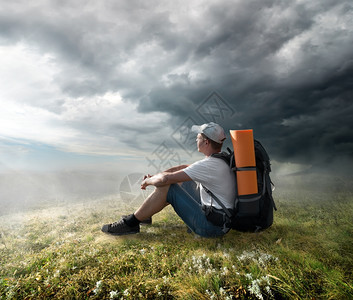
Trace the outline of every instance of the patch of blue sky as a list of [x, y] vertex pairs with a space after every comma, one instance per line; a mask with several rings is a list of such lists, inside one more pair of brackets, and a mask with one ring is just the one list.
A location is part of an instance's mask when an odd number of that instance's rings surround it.
[[110, 163], [116, 163], [120, 158], [116, 156], [100, 155], [92, 155], [70, 152], [65, 151], [51, 145], [20, 139], [7, 139], [5, 140], [0, 140], [0, 170], [4, 171], [17, 170], [19, 169], [24, 170], [47, 171], [65, 169], [89, 168], [91, 166]]

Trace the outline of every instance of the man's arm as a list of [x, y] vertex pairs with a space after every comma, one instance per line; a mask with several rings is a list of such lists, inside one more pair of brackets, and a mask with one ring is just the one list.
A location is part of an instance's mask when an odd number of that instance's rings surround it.
[[[162, 172], [163, 173], [171, 173], [184, 169], [189, 166], [189, 165], [184, 164], [186, 165], [181, 165], [172, 167]], [[147, 178], [154, 176], [155, 175], [153, 175], [147, 174], [149, 175], [145, 175], [143, 179], [144, 181]], [[157, 173], [156, 175], [158, 175]]]
[[172, 173], [183, 169], [189, 166], [190, 165], [178, 165], [180, 166], [176, 166], [166, 170], [164, 172]]
[[141, 184], [141, 189], [145, 189], [149, 185], [153, 185], [157, 187], [168, 185], [175, 183], [183, 182], [192, 180], [182, 169], [186, 168], [185, 167], [175, 172], [165, 172], [157, 174], [156, 175], [145, 178]]

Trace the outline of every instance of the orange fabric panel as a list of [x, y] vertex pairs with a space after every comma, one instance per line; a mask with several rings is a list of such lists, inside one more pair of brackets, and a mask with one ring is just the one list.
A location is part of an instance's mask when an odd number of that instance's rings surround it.
[[230, 133], [232, 141], [234, 152], [235, 161], [237, 167], [245, 167], [256, 166], [255, 156], [254, 143], [253, 134], [253, 130], [231, 130]]
[[[232, 141], [234, 152], [234, 156], [236, 167], [240, 168], [243, 167], [256, 167], [255, 153], [254, 144], [253, 134], [253, 130], [231, 130], [230, 133]], [[258, 193], [257, 180], [256, 171], [237, 171], [237, 175], [238, 195], [243, 195], [254, 194]]]
[[237, 179], [238, 194], [239, 196], [244, 195], [255, 194], [258, 192], [257, 179], [256, 171], [237, 171], [236, 175]]

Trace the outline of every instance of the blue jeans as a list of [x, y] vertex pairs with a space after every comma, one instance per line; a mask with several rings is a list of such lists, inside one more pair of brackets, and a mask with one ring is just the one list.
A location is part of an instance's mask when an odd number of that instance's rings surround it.
[[200, 193], [195, 182], [191, 181], [183, 182], [182, 185], [175, 184], [171, 184], [167, 195], [167, 202], [171, 204], [176, 212], [179, 216], [193, 232], [203, 237], [217, 237], [222, 236], [225, 234], [222, 230], [222, 227], [216, 226], [207, 220], [202, 208], [200, 196]]

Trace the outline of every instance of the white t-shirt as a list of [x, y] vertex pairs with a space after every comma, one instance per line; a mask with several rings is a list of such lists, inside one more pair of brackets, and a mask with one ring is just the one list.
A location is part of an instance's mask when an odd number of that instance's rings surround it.
[[[192, 180], [200, 184], [200, 195], [202, 204], [211, 205], [211, 197], [203, 188], [202, 184], [215, 195], [227, 208], [232, 209], [234, 208], [235, 191], [235, 177], [234, 173], [225, 162], [218, 158], [215, 158], [210, 156], [203, 159], [192, 164], [183, 170]], [[213, 199], [212, 204], [216, 209], [221, 209], [220, 205]]]

